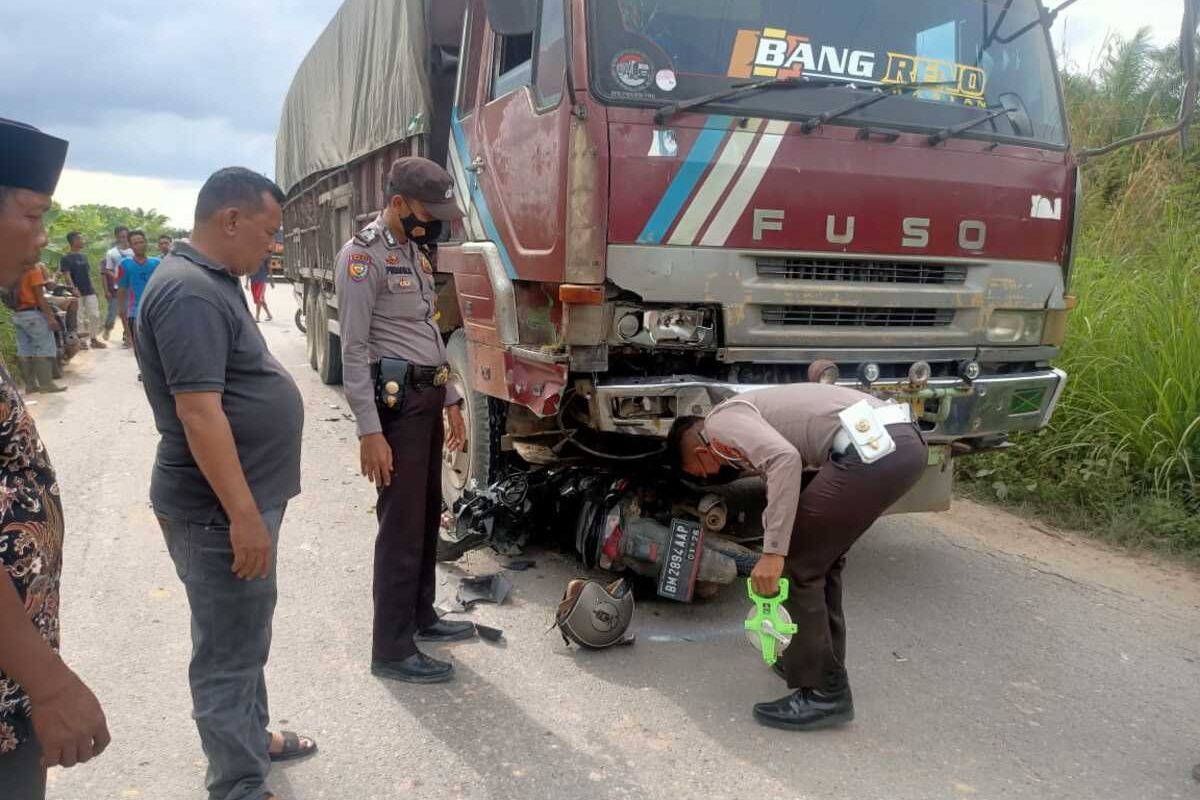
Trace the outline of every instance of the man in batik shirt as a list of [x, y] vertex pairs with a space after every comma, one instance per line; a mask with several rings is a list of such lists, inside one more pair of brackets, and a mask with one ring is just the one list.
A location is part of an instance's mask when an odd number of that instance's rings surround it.
[[[70, 767], [89, 760], [108, 746], [109, 738], [104, 715], [93, 693], [58, 657], [59, 590], [64, 524], [58, 484], [47, 454], [8, 369], [0, 359], [0, 796], [7, 800], [44, 800], [46, 767]], [[65, 160], [67, 143], [22, 124], [0, 119], [0, 286], [11, 287], [36, 263], [47, 241], [43, 221]]]

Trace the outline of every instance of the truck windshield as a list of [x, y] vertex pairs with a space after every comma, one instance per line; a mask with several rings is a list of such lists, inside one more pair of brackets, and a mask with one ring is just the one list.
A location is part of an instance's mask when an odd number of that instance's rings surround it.
[[[1065, 128], [1048, 34], [1041, 25], [1027, 26], [1039, 16], [1038, 0], [841, 0], [835, 4], [818, 0], [590, 0], [589, 16], [592, 87], [607, 104], [658, 107], [747, 82], [790, 77], [832, 81], [860, 91], [903, 82], [948, 82], [944, 87], [903, 94], [839, 118], [839, 123], [881, 124], [916, 130], [946, 129], [980, 116], [980, 109], [1011, 109], [995, 125], [979, 128], [984, 134], [1057, 146], [1065, 145]], [[846, 91], [835, 88], [803, 92], [754, 92], [703, 107], [707, 111], [791, 118], [811, 117], [846, 103]]]

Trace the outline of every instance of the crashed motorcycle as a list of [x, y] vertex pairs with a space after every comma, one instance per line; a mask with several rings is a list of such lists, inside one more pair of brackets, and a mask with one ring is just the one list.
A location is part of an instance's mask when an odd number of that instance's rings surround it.
[[535, 470], [514, 471], [487, 488], [470, 487], [444, 516], [437, 559], [450, 562], [475, 549], [489, 547], [504, 556], [519, 556], [530, 543], [551, 544], [576, 556], [584, 566], [617, 573], [627, 572], [659, 581], [660, 594], [683, 601], [715, 595], [722, 587], [751, 572], [761, 555], [747, 545], [762, 539], [757, 522], [762, 506], [752, 509], [755, 493], [737, 482], [703, 493], [695, 506], [676, 501], [678, 479], [671, 475], [625, 470], [619, 474], [613, 469], [589, 463]]

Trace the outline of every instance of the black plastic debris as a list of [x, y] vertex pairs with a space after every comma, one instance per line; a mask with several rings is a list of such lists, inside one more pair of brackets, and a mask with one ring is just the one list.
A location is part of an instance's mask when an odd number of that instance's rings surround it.
[[536, 567], [536, 561], [528, 559], [517, 559], [509, 562], [506, 566], [507, 570], [522, 572]]
[[501, 573], [482, 576], [471, 576], [461, 579], [457, 594], [457, 599], [465, 608], [470, 609], [476, 602], [487, 602], [499, 605], [503, 603], [513, 588], [511, 581]]
[[503, 638], [503, 630], [475, 623], [475, 630], [479, 637], [485, 641], [493, 643], [500, 642]]

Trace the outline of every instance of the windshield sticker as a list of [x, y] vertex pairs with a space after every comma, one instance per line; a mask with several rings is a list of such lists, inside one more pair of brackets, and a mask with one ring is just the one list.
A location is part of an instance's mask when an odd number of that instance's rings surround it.
[[626, 50], [617, 54], [612, 66], [612, 71], [615, 79], [623, 87], [631, 91], [642, 91], [649, 87], [652, 76], [652, 67], [647, 56], [635, 50]]
[[874, 52], [814, 43], [806, 36], [789, 34], [785, 29], [765, 28], [761, 30], [738, 30], [727, 76], [737, 78], [796, 78], [806, 75], [871, 83], [880, 83], [873, 79], [877, 58]]
[[677, 85], [677, 80], [675, 72], [669, 69], [662, 69], [656, 75], [655, 81], [659, 90], [663, 92], [670, 92], [674, 91]]
[[[986, 74], [983, 69], [943, 59], [892, 52], [886, 53], [886, 63], [876, 52], [813, 42], [808, 36], [791, 34], [785, 29], [765, 28], [761, 30], [738, 30], [727, 76], [741, 79], [816, 77], [872, 85], [918, 82], [950, 82], [946, 87], [920, 91], [916, 96], [922, 99], [985, 106]], [[876, 73], [882, 64], [882, 76]]]
[[884, 84], [919, 82], [947, 82], [951, 84], [944, 87], [920, 91], [916, 96], [926, 99], [941, 100], [982, 107], [986, 106], [985, 94], [987, 78], [984, 69], [946, 60], [889, 52], [887, 65], [883, 79]]
[[648, 154], [650, 158], [675, 157], [678, 153], [678, 144], [676, 134], [673, 129], [656, 129], [652, 135], [652, 142]]

